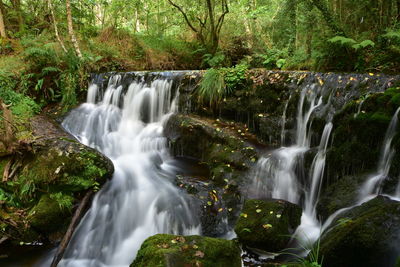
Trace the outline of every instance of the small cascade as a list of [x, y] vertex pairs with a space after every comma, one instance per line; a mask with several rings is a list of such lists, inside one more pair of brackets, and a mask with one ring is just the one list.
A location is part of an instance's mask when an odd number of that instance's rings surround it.
[[360, 190], [359, 195], [359, 202], [363, 202], [367, 199], [370, 199], [371, 197], [381, 193], [382, 188], [381, 187], [382, 183], [388, 176], [390, 169], [395, 150], [391, 147], [392, 141], [397, 132], [398, 116], [400, 109], [399, 107], [395, 113], [386, 132], [384, 140], [378, 165], [377, 173], [369, 177], [365, 183]]
[[[297, 230], [296, 234], [300, 240], [312, 242], [317, 239], [320, 233], [320, 229], [316, 214], [316, 207], [322, 184], [322, 178], [324, 174], [326, 154], [326, 152], [333, 125], [330, 121], [326, 124], [321, 138], [317, 153], [312, 164], [308, 179], [303, 185], [301, 181], [304, 172], [303, 157], [304, 153], [310, 149], [311, 135], [310, 127], [313, 115], [317, 109], [329, 112], [330, 96], [328, 97], [328, 101], [325, 105], [322, 100], [322, 88], [316, 84], [311, 84], [304, 87], [301, 92], [298, 104], [296, 134], [295, 144], [289, 147], [282, 147], [270, 153], [266, 156], [260, 158], [252, 174], [253, 179], [253, 183], [249, 192], [252, 197], [263, 197], [288, 200], [293, 203], [302, 204], [300, 201], [304, 189], [305, 195], [305, 200], [303, 204], [304, 210], [301, 224]], [[286, 103], [284, 114], [282, 118], [286, 118]]]
[[315, 218], [316, 216], [316, 202], [319, 196], [321, 189], [322, 183], [322, 179], [324, 172], [325, 166], [326, 152], [330, 135], [333, 127], [333, 125], [330, 121], [325, 127], [322, 135], [320, 144], [318, 150], [311, 167], [311, 172], [309, 176], [312, 179], [308, 182], [311, 184], [310, 193], [306, 195], [305, 208], [305, 212]]
[[[395, 151], [391, 146], [392, 141], [397, 132], [398, 116], [400, 112], [400, 107], [394, 114], [386, 132], [385, 136], [381, 150], [381, 153], [378, 165], [378, 170], [376, 174], [371, 175], [368, 179], [363, 185], [360, 190], [357, 202], [354, 205], [340, 209], [335, 212], [327, 218], [321, 228], [321, 232], [328, 230], [331, 225], [336, 218], [341, 214], [372, 199], [377, 195], [381, 193], [382, 189], [381, 187], [382, 183], [388, 176]], [[400, 181], [394, 195], [389, 197], [400, 201]]]
[[398, 183], [396, 191], [394, 196], [395, 198], [400, 199], [400, 180], [399, 183]]
[[282, 120], [281, 125], [282, 123], [281, 130], [281, 146], [284, 146], [285, 142], [285, 134], [286, 118], [287, 114], [286, 114], [288, 106], [292, 96], [292, 94], [290, 94], [288, 99], [285, 104], [284, 109], [282, 116]]
[[361, 112], [362, 105], [363, 105], [365, 101], [369, 96], [369, 94], [367, 94], [360, 102], [358, 106], [356, 114], [354, 114], [354, 118], [356, 118]]
[[163, 125], [176, 108], [177, 93], [173, 93], [173, 81], [168, 78], [157, 78], [147, 82], [139, 76], [127, 86], [121, 84], [122, 76], [114, 75], [109, 78], [109, 83], [103, 94], [100, 85], [90, 84], [87, 102], [71, 112], [62, 123], [63, 127], [83, 143], [97, 149], [109, 157], [114, 162], [115, 170], [113, 177], [95, 196], [92, 206], [82, 220], [75, 232], [64, 256], [59, 266], [79, 267], [104, 266], [130, 266], [142, 242], [148, 237], [157, 233], [190, 234], [201, 234], [200, 224], [195, 211], [189, 205], [188, 197], [171, 183], [178, 169], [169, 153], [166, 139], [163, 135]]
[[313, 242], [318, 239], [321, 230], [320, 227], [320, 222], [318, 221], [316, 209], [318, 199], [320, 194], [325, 167], [326, 157], [326, 153], [330, 136], [333, 126], [334, 125], [330, 122], [325, 125], [323, 133], [321, 139], [317, 154], [314, 158], [311, 168], [309, 176], [309, 190], [305, 195], [305, 199], [304, 208], [301, 220], [301, 224], [297, 229], [295, 234], [298, 238], [304, 242]]

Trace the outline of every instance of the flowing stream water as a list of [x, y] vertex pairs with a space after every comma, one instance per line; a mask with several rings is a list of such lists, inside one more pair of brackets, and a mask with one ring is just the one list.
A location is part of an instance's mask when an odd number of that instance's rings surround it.
[[[400, 112], [400, 108], [399, 107], [393, 116], [386, 132], [384, 140], [382, 145], [381, 152], [377, 169], [376, 173], [370, 176], [360, 189], [357, 201], [354, 205], [340, 209], [330, 215], [324, 223], [321, 228], [321, 232], [328, 230], [331, 225], [336, 218], [341, 214], [372, 199], [382, 192], [382, 185], [383, 181], [387, 178], [389, 173], [393, 157], [395, 150], [391, 147], [392, 141], [397, 132], [398, 116]], [[394, 195], [385, 195], [400, 202], [400, 180]]]
[[[305, 185], [300, 182], [304, 177], [301, 177], [304, 172], [303, 159], [304, 154], [310, 149], [310, 142], [311, 134], [310, 127], [312, 120], [313, 113], [318, 109], [323, 109], [327, 107], [330, 102], [323, 104], [322, 89], [317, 83], [304, 86], [301, 90], [296, 119], [295, 144], [289, 147], [282, 147], [259, 159], [254, 171], [251, 174], [253, 180], [250, 192], [253, 197], [263, 197], [286, 200], [296, 204], [301, 204], [301, 194], [305, 191], [304, 209], [300, 226], [297, 230], [297, 236], [302, 240], [312, 241], [319, 237], [319, 224], [316, 214], [316, 206], [322, 184], [322, 179], [324, 172], [326, 151], [331, 131], [333, 126], [329, 121], [325, 126], [318, 149]], [[283, 118], [286, 118], [287, 103], [285, 106]]]
[[172, 80], [164, 77], [148, 82], [138, 76], [125, 91], [121, 83], [121, 75], [114, 75], [109, 79], [109, 83], [104, 93], [97, 84], [90, 85], [86, 103], [71, 112], [62, 123], [63, 127], [84, 144], [95, 148], [110, 158], [115, 166], [115, 172], [111, 180], [96, 195], [90, 209], [84, 217], [75, 232], [64, 256], [58, 266], [72, 267], [127, 266], [133, 261], [141, 244], [147, 237], [158, 233], [189, 234], [201, 234], [200, 224], [195, 211], [189, 205], [188, 197], [171, 183], [178, 168], [168, 151], [167, 141], [163, 134], [163, 125], [176, 108], [177, 93], [172, 90]]
[[[164, 126], [170, 115], [177, 111], [178, 91], [174, 89], [174, 80], [172, 76], [159, 76], [150, 80], [139, 74], [127, 85], [123, 75], [115, 74], [110, 76], [106, 87], [95, 81], [89, 87], [86, 103], [69, 113], [62, 124], [64, 128], [84, 144], [93, 147], [107, 156], [113, 161], [115, 172], [111, 180], [96, 194], [91, 207], [84, 217], [76, 230], [59, 266], [64, 267], [94, 267], [129, 266], [143, 241], [148, 237], [158, 233], [188, 234], [201, 234], [201, 228], [197, 210], [191, 204], [191, 199], [184, 192], [173, 185], [173, 181], [180, 168], [179, 162], [170, 155], [166, 139], [163, 134]], [[393, 156], [395, 152], [391, 146], [394, 137], [397, 131], [400, 108], [396, 111], [386, 132], [376, 173], [370, 176], [360, 189], [358, 201], [352, 206], [341, 209], [332, 214], [324, 223], [319, 220], [316, 210], [323, 183], [326, 157], [333, 127], [332, 116], [335, 111], [330, 100], [337, 93], [317, 82], [303, 84], [299, 89], [294, 137], [291, 145], [285, 146], [289, 141], [286, 137], [285, 128], [289, 104], [294, 95], [290, 94], [283, 111], [280, 138], [282, 147], [269, 152], [259, 159], [256, 165], [249, 175], [252, 180], [248, 192], [249, 197], [282, 199], [298, 204], [303, 208], [301, 223], [294, 235], [303, 245], [315, 242], [323, 232], [327, 230], [337, 217], [344, 212], [367, 201], [382, 192], [382, 184], [388, 176]], [[326, 120], [322, 133], [313, 134], [311, 128], [316, 112]], [[305, 154], [313, 156], [312, 163], [306, 171]], [[395, 193], [390, 197], [400, 200], [400, 180]], [[361, 111], [362, 101], [359, 105], [355, 118]], [[313, 136], [321, 136], [317, 141]]]
[[359, 194], [359, 202], [364, 202], [365, 199], [375, 196], [380, 193], [382, 189], [381, 187], [382, 183], [388, 176], [390, 169], [395, 150], [391, 147], [392, 141], [397, 132], [398, 116], [400, 109], [400, 107], [393, 116], [389, 126], [386, 132], [385, 137], [382, 148], [377, 170], [378, 172], [368, 178], [368, 179], [362, 187]]

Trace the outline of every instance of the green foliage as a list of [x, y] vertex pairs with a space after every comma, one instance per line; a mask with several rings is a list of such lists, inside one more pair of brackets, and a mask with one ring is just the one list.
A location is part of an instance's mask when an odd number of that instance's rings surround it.
[[197, 93], [201, 102], [207, 102], [211, 105], [217, 104], [222, 100], [224, 96], [228, 94], [229, 92], [225, 84], [224, 76], [222, 72], [218, 69], [210, 68], [212, 69], [207, 70], [202, 79], [199, 87]]
[[197, 94], [201, 102], [207, 102], [211, 106], [216, 105], [221, 102], [223, 98], [228, 96], [236, 89], [243, 85], [246, 79], [246, 72], [249, 66], [241, 64], [231, 68], [222, 68], [218, 69], [212, 68], [206, 71], [200, 83], [199, 89], [197, 90]]
[[224, 68], [220, 70], [224, 73], [224, 78], [225, 84], [228, 89], [228, 92], [231, 92], [233, 90], [237, 89], [241, 86], [243, 86], [246, 80], [246, 73], [248, 69], [248, 65], [244, 64], [239, 64], [232, 68]]
[[[298, 240], [300, 242], [300, 246], [304, 251], [308, 251], [308, 255], [305, 258], [296, 254], [294, 254], [290, 252], [286, 252], [284, 253], [293, 256], [297, 259], [297, 263], [301, 265], [299, 266], [306, 267], [322, 267], [323, 265], [323, 261], [324, 257], [320, 254], [320, 239], [319, 239], [313, 244], [310, 240], [306, 240], [304, 245], [304, 241]], [[298, 239], [298, 236], [294, 238]], [[288, 248], [287, 251], [289, 250]]]
[[261, 55], [262, 59], [263, 57], [263, 61], [262, 63], [265, 68], [272, 69], [277, 69], [275, 68], [282, 69], [286, 62], [285, 58], [289, 57], [286, 50], [274, 49], [268, 49], [266, 53]]
[[11, 105], [11, 110], [14, 115], [22, 119], [28, 118], [37, 113], [40, 112], [40, 107], [29, 97], [14, 91], [16, 86], [16, 82], [15, 78], [12, 74], [4, 72], [0, 72], [0, 97], [6, 104]]
[[208, 66], [209, 66], [212, 68], [222, 67], [225, 61], [225, 55], [222, 53], [216, 53], [215, 55], [209, 54], [205, 54], [203, 57], [203, 65]]
[[58, 193], [53, 193], [49, 195], [49, 197], [57, 202], [61, 210], [68, 210], [72, 209], [73, 205], [74, 198], [72, 196], [63, 194], [62, 192], [56, 192]]
[[373, 41], [369, 40], [365, 40], [360, 42], [356, 42], [354, 39], [348, 38], [341, 36], [336, 36], [328, 40], [330, 42], [334, 44], [339, 44], [344, 47], [350, 47], [356, 50], [362, 49], [375, 46], [375, 44]]

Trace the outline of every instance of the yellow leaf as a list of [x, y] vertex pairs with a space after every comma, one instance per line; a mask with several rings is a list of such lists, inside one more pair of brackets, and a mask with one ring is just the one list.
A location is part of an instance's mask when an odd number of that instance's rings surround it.
[[262, 226], [264, 229], [268, 229], [272, 228], [272, 225], [271, 224], [265, 224]]

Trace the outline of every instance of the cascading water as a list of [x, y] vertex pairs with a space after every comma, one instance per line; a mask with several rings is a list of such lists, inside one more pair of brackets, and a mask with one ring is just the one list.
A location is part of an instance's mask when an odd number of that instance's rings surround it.
[[[323, 132], [318, 150], [313, 162], [306, 188], [302, 188], [299, 175], [303, 172], [303, 165], [297, 163], [302, 159], [302, 155], [310, 149], [311, 132], [309, 128], [311, 123], [312, 116], [316, 109], [323, 109], [329, 106], [330, 98], [324, 106], [322, 99], [322, 89], [319, 85], [314, 83], [303, 88], [300, 94], [297, 113], [296, 142], [293, 146], [287, 147], [282, 147], [272, 152], [265, 157], [260, 158], [255, 169], [252, 173], [253, 181], [251, 188], [249, 191], [253, 197], [266, 197], [278, 199], [283, 199], [300, 205], [301, 189], [306, 190], [306, 196], [301, 224], [296, 233], [300, 240], [312, 241], [319, 237], [319, 223], [317, 219], [315, 210], [322, 184], [322, 178], [324, 173], [326, 152], [331, 131], [333, 127], [331, 122], [327, 123]], [[283, 118], [286, 118], [286, 105], [285, 107]]]
[[[307, 130], [312, 113], [317, 108], [322, 105], [322, 97], [318, 97], [317, 86], [313, 84], [304, 87], [301, 92], [299, 103], [297, 119], [296, 144], [290, 147], [283, 147], [270, 153], [265, 157], [261, 157], [258, 162], [255, 170], [252, 174], [253, 179], [253, 183], [250, 190], [253, 196], [262, 197], [271, 197], [277, 199], [283, 199], [295, 203], [299, 203], [300, 197], [300, 190], [298, 180], [295, 171], [296, 164], [299, 156], [309, 149], [309, 138]], [[305, 111], [305, 106], [306, 101], [309, 106]]]
[[395, 150], [391, 147], [392, 141], [397, 131], [398, 117], [400, 111], [400, 107], [395, 113], [386, 132], [385, 137], [381, 151], [381, 154], [378, 166], [377, 173], [371, 176], [365, 183], [362, 187], [359, 194], [359, 202], [365, 202], [365, 200], [377, 195], [377, 194], [381, 193], [381, 187], [382, 183], [388, 176], [390, 169]]
[[[399, 107], [393, 116], [386, 132], [382, 147], [378, 165], [377, 173], [371, 175], [363, 185], [360, 190], [357, 202], [354, 205], [340, 209], [335, 212], [331, 215], [328, 218], [324, 223], [321, 229], [321, 233], [325, 231], [339, 215], [349, 210], [366, 202], [381, 193], [382, 189], [381, 187], [382, 183], [388, 176], [390, 169], [395, 150], [391, 147], [392, 141], [397, 132], [398, 116], [400, 112], [400, 108]], [[388, 196], [396, 200], [400, 200], [400, 181], [395, 192], [394, 196]]]
[[163, 125], [176, 106], [172, 90], [172, 79], [158, 78], [149, 83], [139, 79], [132, 82], [124, 95], [120, 75], [114, 75], [109, 80], [108, 86], [103, 95], [97, 84], [90, 85], [86, 103], [71, 112], [63, 123], [63, 127], [85, 144], [97, 149], [109, 157], [114, 162], [115, 170], [113, 177], [94, 198], [92, 206], [80, 223], [59, 266], [79, 267], [104, 266], [128, 266], [133, 260], [142, 242], [148, 237], [157, 233], [200, 234], [200, 225], [194, 211], [190, 208], [185, 194], [172, 185], [171, 181], [175, 176], [177, 168], [169, 154], [166, 140], [163, 136]]

